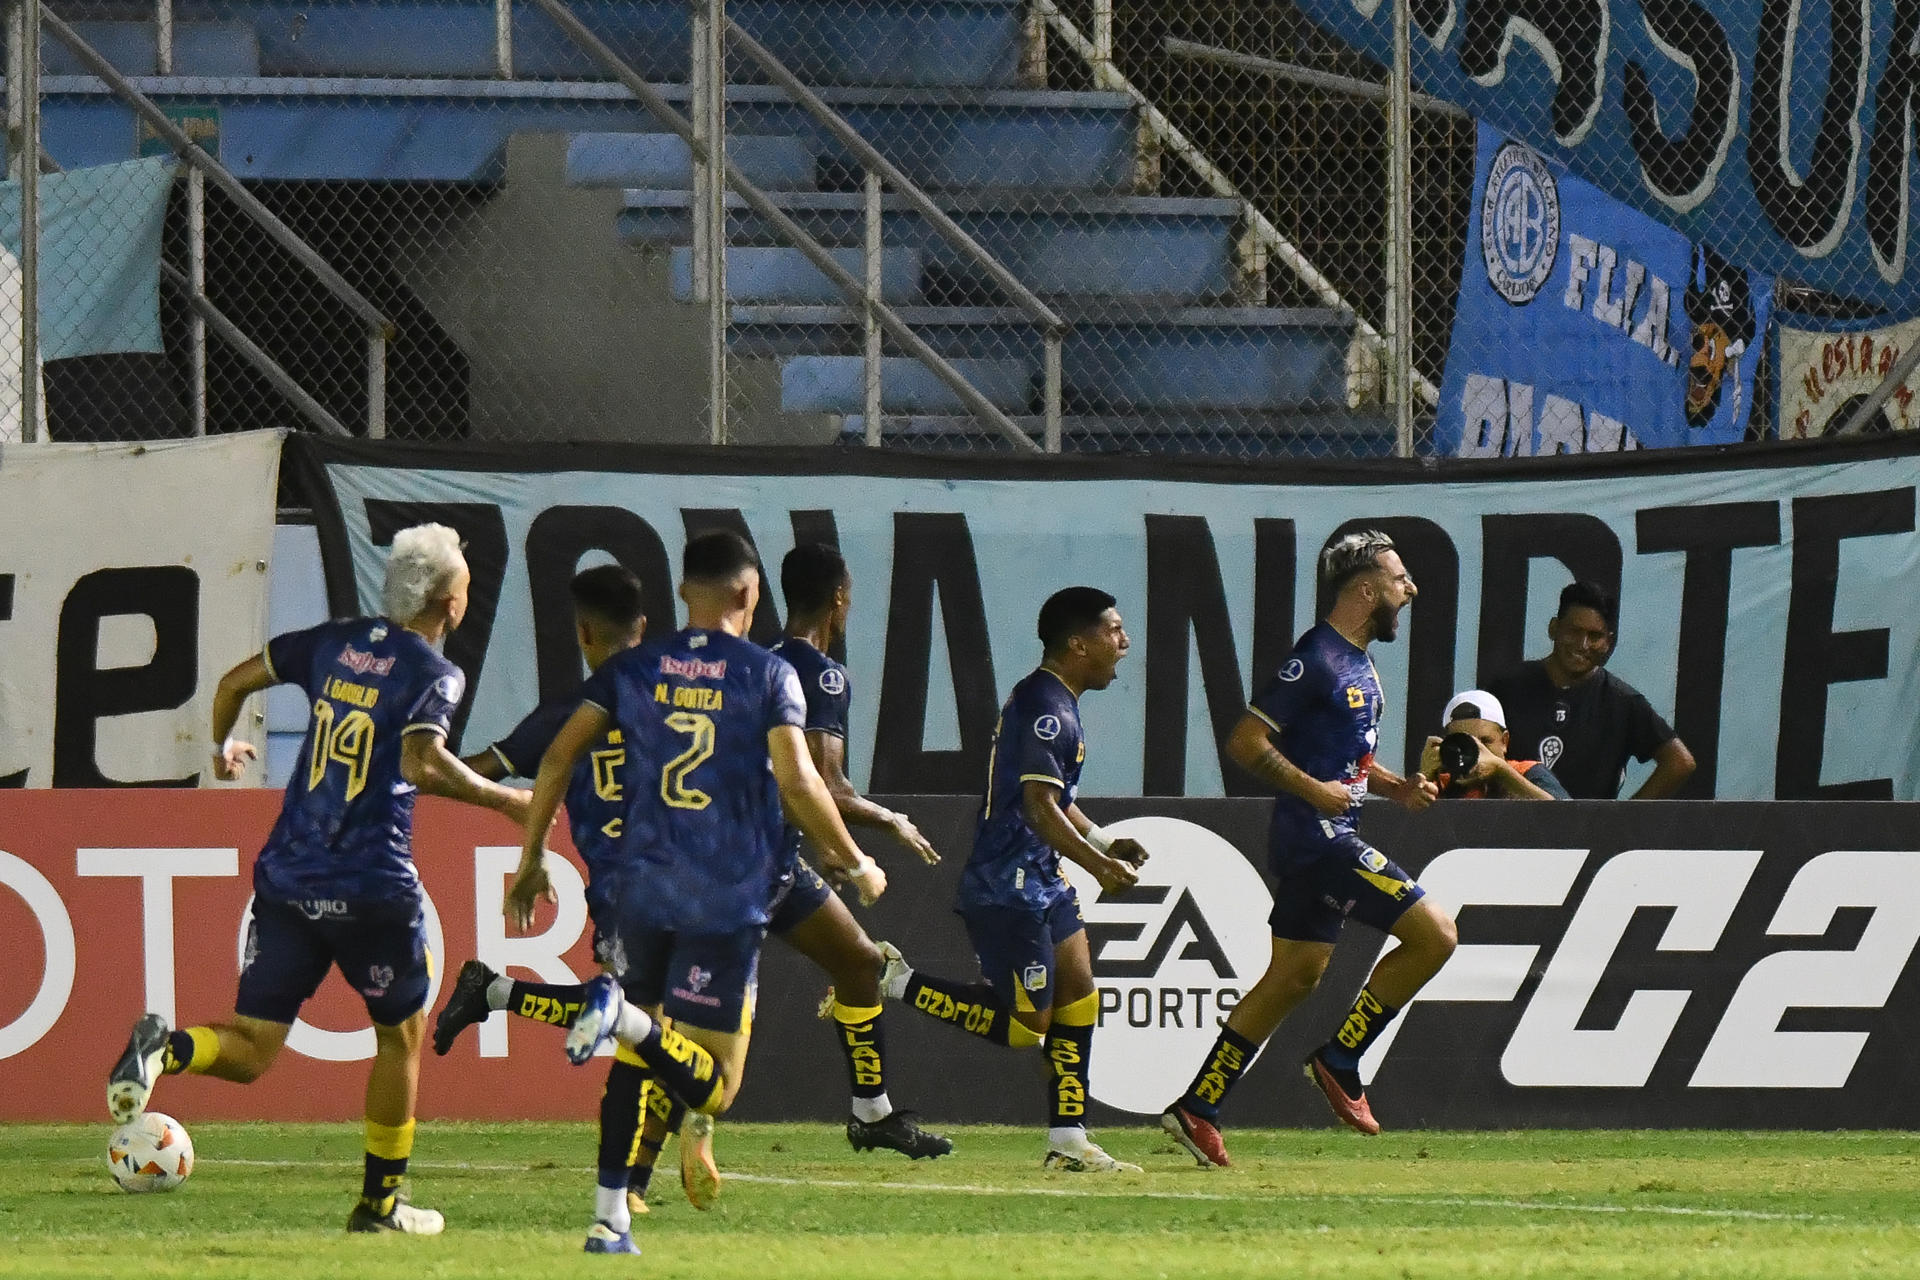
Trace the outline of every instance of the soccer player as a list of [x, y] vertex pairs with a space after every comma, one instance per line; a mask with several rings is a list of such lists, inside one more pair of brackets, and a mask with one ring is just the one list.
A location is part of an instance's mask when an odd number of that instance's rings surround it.
[[[936, 1158], [953, 1150], [950, 1140], [919, 1128], [904, 1111], [895, 1111], [887, 1092], [880, 983], [888, 960], [899, 953], [889, 944], [876, 944], [801, 854], [801, 832], [789, 826], [768, 930], [826, 972], [833, 985], [822, 1015], [832, 1019], [848, 1069], [852, 1095], [846, 1133], [855, 1151], [886, 1147], [914, 1158]], [[851, 608], [852, 580], [843, 556], [824, 544], [801, 544], [782, 559], [781, 582], [788, 611], [787, 633], [770, 648], [794, 666], [806, 700], [805, 736], [810, 755], [846, 825], [883, 829], [931, 866], [940, 857], [909, 818], [862, 797], [845, 773], [847, 725], [851, 691], [847, 670], [826, 653], [844, 635]], [[679, 1119], [671, 1103], [656, 1093], [638, 1148], [634, 1176], [644, 1187], [647, 1169]]]
[[[565, 797], [570, 833], [588, 871], [586, 895], [596, 961], [618, 976], [619, 960], [613, 929], [618, 835], [624, 811], [625, 747], [619, 729], [609, 729], [574, 770]], [[648, 1071], [628, 1049], [619, 1049], [610, 1067], [600, 1109], [596, 1219], [584, 1246], [588, 1253], [639, 1253], [630, 1233], [632, 1211], [645, 1211], [644, 1179], [652, 1170], [632, 1165]], [[461, 1031], [499, 1010], [561, 1026], [568, 1025], [584, 1003], [585, 984], [554, 984], [515, 980], [496, 973], [477, 958], [463, 964], [449, 999], [435, 1019], [432, 1042], [436, 1054], [446, 1054]], [[576, 641], [590, 671], [642, 641], [646, 623], [641, 582], [619, 565], [601, 565], [581, 571], [571, 582]], [[504, 738], [464, 761], [478, 773], [492, 780], [534, 776], [550, 743], [580, 702], [578, 689], [541, 703]], [[628, 1185], [635, 1173], [643, 1179], [637, 1188]]]
[[569, 1059], [582, 1063], [609, 1037], [630, 1049], [689, 1113], [681, 1133], [683, 1173], [691, 1168], [690, 1199], [711, 1203], [720, 1182], [711, 1157], [712, 1117], [728, 1109], [741, 1084], [750, 1031], [758, 958], [784, 842], [784, 810], [814, 843], [827, 868], [855, 885], [866, 903], [884, 892], [886, 876], [851, 840], [806, 748], [804, 695], [791, 664], [744, 639], [759, 597], [759, 562], [750, 544], [733, 532], [716, 532], [690, 539], [684, 552], [681, 594], [690, 625], [665, 641], [632, 648], [601, 665], [541, 762], [527, 818], [522, 862], [505, 904], [510, 921], [524, 929], [537, 900], [553, 896], [544, 867], [544, 835], [579, 758], [613, 726], [624, 736], [630, 777], [618, 855], [617, 943], [626, 962], [622, 984], [604, 975], [587, 984], [586, 1002], [565, 1039]]
[[1395, 639], [1399, 614], [1418, 592], [1387, 535], [1370, 530], [1342, 536], [1322, 553], [1320, 580], [1334, 601], [1327, 617], [1300, 638], [1286, 662], [1238, 722], [1227, 746], [1233, 761], [1278, 790], [1270, 824], [1270, 857], [1275, 880], [1271, 961], [1264, 975], [1235, 1007], [1187, 1093], [1164, 1111], [1161, 1126], [1204, 1166], [1230, 1164], [1217, 1123], [1221, 1104], [1264, 1042], [1318, 985], [1348, 916], [1399, 939], [1399, 945], [1380, 959], [1335, 1037], [1308, 1056], [1302, 1067], [1342, 1121], [1366, 1135], [1380, 1132], [1358, 1078], [1359, 1059], [1398, 1011], [1443, 965], [1457, 944], [1454, 925], [1408, 874], [1358, 836], [1355, 823], [1370, 787], [1416, 812], [1433, 804], [1438, 790], [1421, 773], [1405, 779], [1374, 761], [1384, 697], [1367, 646]]
[[445, 737], [464, 690], [464, 675], [437, 650], [467, 611], [469, 574], [454, 530], [428, 523], [395, 535], [382, 592], [384, 616], [332, 622], [281, 636], [221, 677], [212, 707], [213, 772], [224, 780], [236, 779], [255, 749], [230, 737], [245, 698], [276, 683], [298, 683], [315, 700], [299, 766], [289, 783], [279, 818], [255, 864], [253, 913], [231, 1022], [171, 1030], [159, 1014], [140, 1017], [107, 1085], [108, 1110], [122, 1123], [144, 1112], [157, 1074], [188, 1072], [249, 1084], [272, 1066], [301, 1007], [333, 965], [360, 992], [374, 1023], [377, 1046], [366, 1093], [366, 1152], [362, 1193], [348, 1220], [348, 1231], [439, 1234], [442, 1214], [410, 1205], [399, 1197], [416, 1129], [413, 1114], [432, 965], [410, 842], [415, 796], [420, 790], [496, 810], [517, 823], [525, 819], [527, 795], [479, 777], [447, 749]]
[[956, 902], [986, 981], [966, 984], [927, 975], [890, 956], [884, 994], [1002, 1046], [1025, 1047], [1043, 1042], [1050, 1067], [1048, 1151], [1043, 1167], [1072, 1172], [1139, 1172], [1141, 1167], [1114, 1159], [1088, 1138], [1084, 1120], [1090, 1052], [1098, 1000], [1078, 897], [1059, 871], [1063, 856], [1089, 871], [1105, 893], [1131, 888], [1148, 853], [1134, 839], [1110, 837], [1074, 803], [1086, 751], [1078, 711], [1083, 692], [1108, 688], [1131, 645], [1113, 595], [1079, 585], [1058, 591], [1044, 603], [1037, 620], [1043, 663], [1014, 687], [996, 725], [987, 790]]

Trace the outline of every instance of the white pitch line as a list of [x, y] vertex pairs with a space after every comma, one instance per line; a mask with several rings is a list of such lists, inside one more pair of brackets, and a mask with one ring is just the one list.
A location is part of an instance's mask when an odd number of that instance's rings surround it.
[[[1011, 1187], [986, 1185], [804, 1178], [726, 1171], [726, 1180], [759, 1185], [990, 1196], [1035, 1196], [1094, 1199], [1137, 1199], [1241, 1203], [1278, 1201], [1321, 1204], [1354, 1203], [1471, 1207], [1533, 1212], [1616, 1215], [1638, 1214], [1762, 1221], [1796, 1221], [1837, 1220], [1835, 1215], [1777, 1212], [1710, 1206], [1630, 1205], [1411, 1194], [1399, 1195], [1268, 1192], [1239, 1194], [1209, 1192], [1114, 1188]], [[557, 1172], [587, 1175], [588, 1169], [532, 1168], [525, 1164], [414, 1161], [411, 1167], [428, 1170], [512, 1173]], [[357, 1162], [341, 1160], [292, 1160], [216, 1159], [201, 1163], [257, 1167], [357, 1167]]]

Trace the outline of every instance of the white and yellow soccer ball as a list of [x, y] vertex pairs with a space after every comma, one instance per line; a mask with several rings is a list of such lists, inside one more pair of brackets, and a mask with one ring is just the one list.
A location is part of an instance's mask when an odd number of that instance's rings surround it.
[[178, 1121], [162, 1113], [147, 1111], [138, 1118], [115, 1129], [108, 1141], [107, 1163], [115, 1180], [122, 1190], [135, 1193], [173, 1190], [185, 1182], [194, 1167], [194, 1148], [187, 1131]]

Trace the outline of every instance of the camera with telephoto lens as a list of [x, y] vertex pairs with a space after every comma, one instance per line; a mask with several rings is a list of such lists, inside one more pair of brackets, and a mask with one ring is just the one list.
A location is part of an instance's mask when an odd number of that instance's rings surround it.
[[1463, 779], [1477, 767], [1480, 761], [1481, 743], [1469, 733], [1457, 731], [1448, 734], [1440, 741], [1439, 752], [1442, 770], [1454, 780]]

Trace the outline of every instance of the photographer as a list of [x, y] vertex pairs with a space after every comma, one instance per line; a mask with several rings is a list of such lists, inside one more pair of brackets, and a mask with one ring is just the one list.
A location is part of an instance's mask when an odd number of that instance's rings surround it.
[[1422, 754], [1420, 772], [1439, 781], [1443, 798], [1510, 798], [1539, 800], [1570, 799], [1569, 794], [1544, 763], [1506, 759], [1509, 739], [1504, 709], [1496, 698], [1482, 690], [1468, 690], [1456, 695], [1444, 709], [1445, 737], [1429, 737]]

